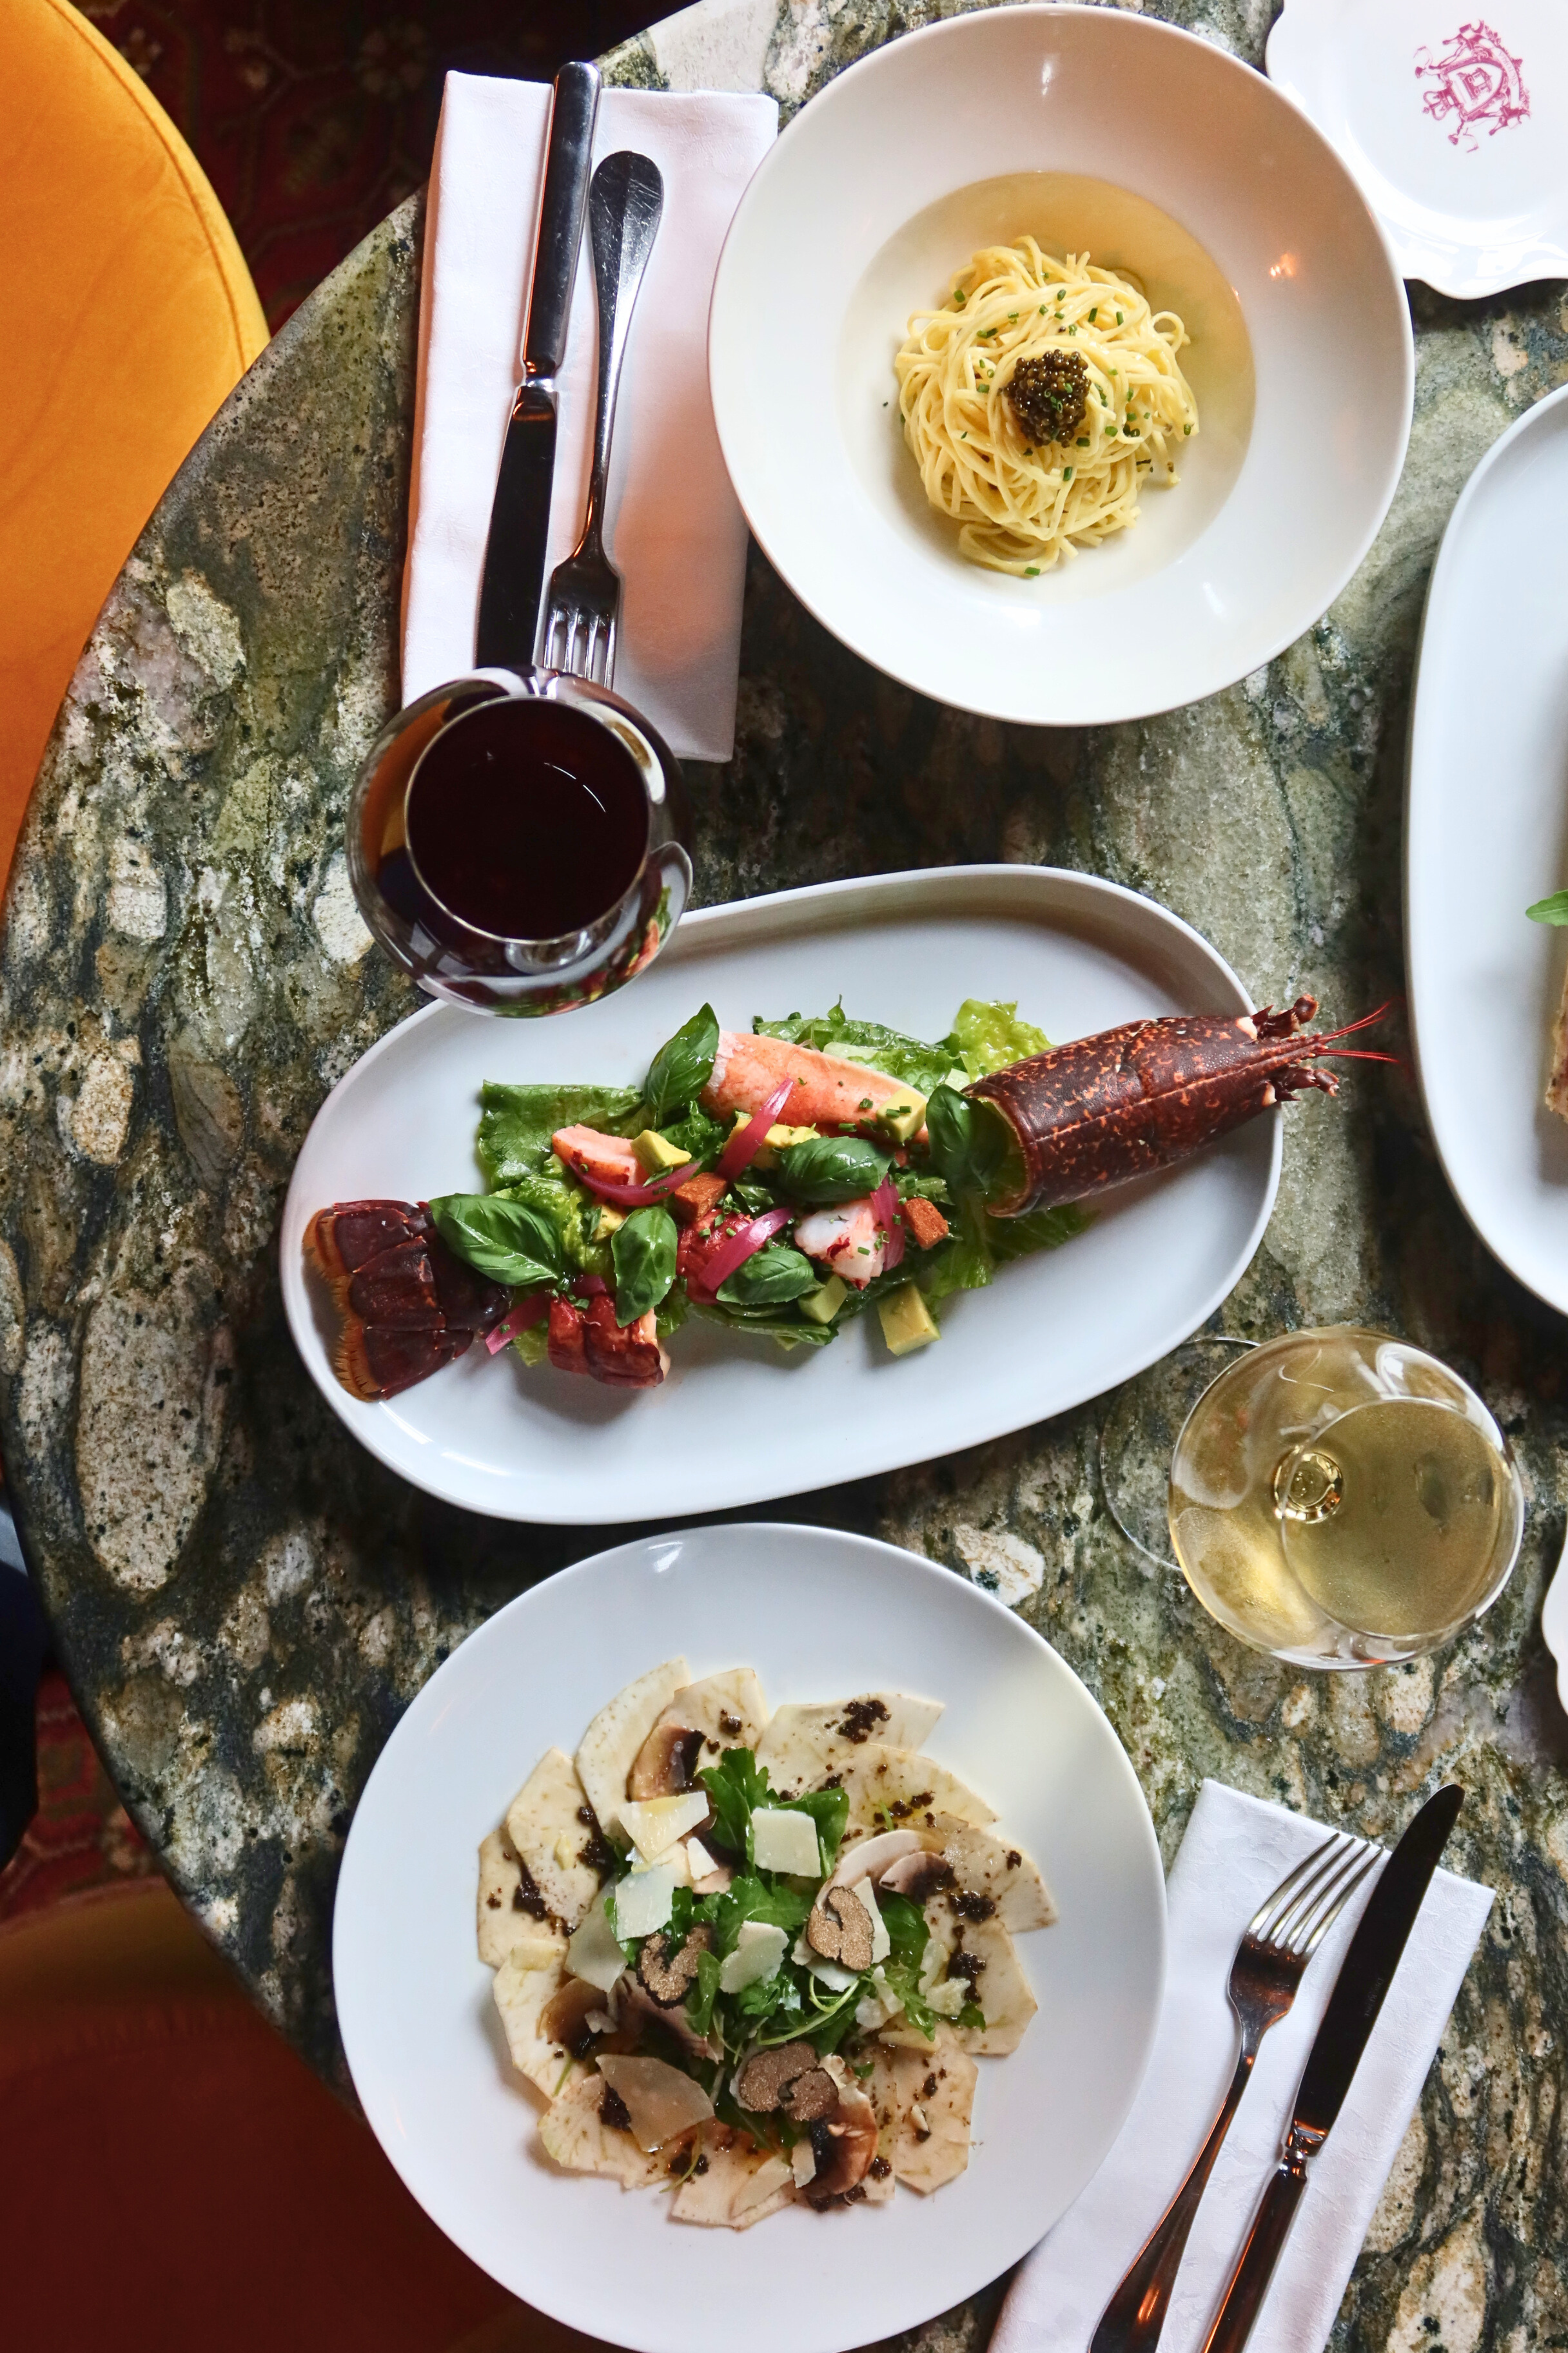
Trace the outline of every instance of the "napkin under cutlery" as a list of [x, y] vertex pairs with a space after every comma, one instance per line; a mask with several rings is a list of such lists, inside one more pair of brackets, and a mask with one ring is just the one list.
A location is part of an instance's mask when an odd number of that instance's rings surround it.
[[[1244, 1926], [1279, 1882], [1328, 1834], [1309, 1819], [1205, 1779], [1168, 1882], [1169, 1955], [1166, 1989], [1153, 2056], [1133, 2109], [1098, 2175], [1022, 2266], [1002, 2310], [991, 2353], [1084, 2353], [1109, 2297], [1174, 2192], [1206, 2135], [1235, 2066], [1237, 2033], [1224, 1991]], [[1271, 2353], [1321, 2353], [1493, 1899], [1492, 1891], [1437, 1870], [1342, 2110], [1311, 2167], [1307, 2189], [1258, 2320], [1253, 2342]], [[1299, 2077], [1374, 1879], [1350, 1902], [1304, 1976], [1292, 2010], [1267, 2036], [1194, 2226], [1163, 2335], [1159, 2353], [1194, 2353], [1202, 2343], [1283, 2137]]]
[[[594, 159], [628, 147], [652, 158], [665, 179], [664, 215], [635, 315], [620, 392], [610, 488], [608, 545], [626, 584], [615, 688], [662, 732], [678, 756], [722, 761], [732, 752], [746, 528], [722, 462], [707, 386], [706, 322], [718, 256], [742, 192], [777, 133], [776, 102], [751, 94], [681, 94], [606, 90], [599, 105]], [[497, 470], [521, 354], [549, 116], [547, 85], [451, 73], [447, 78], [428, 199], [423, 273], [409, 550], [404, 583], [403, 700], [472, 669], [478, 596]], [[563, 370], [547, 574], [574, 546], [583, 522], [595, 406], [595, 303], [584, 237]]]

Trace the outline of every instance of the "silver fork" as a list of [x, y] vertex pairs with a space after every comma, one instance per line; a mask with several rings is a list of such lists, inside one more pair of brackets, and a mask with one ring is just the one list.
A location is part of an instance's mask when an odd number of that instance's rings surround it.
[[1151, 2353], [1161, 2334], [1186, 2242], [1212, 2168], [1245, 2091], [1264, 2034], [1290, 2010], [1306, 1967], [1351, 1895], [1383, 1857], [1384, 1850], [1344, 1833], [1333, 1833], [1282, 1881], [1247, 1924], [1234, 1958], [1226, 1995], [1241, 2029], [1241, 2044], [1233, 2079], [1208, 2137], [1172, 2202], [1113, 2295], [1091, 2340], [1089, 2353]]
[[594, 453], [584, 533], [574, 552], [556, 568], [550, 580], [541, 648], [542, 664], [606, 685], [612, 684], [624, 583], [605, 551], [603, 529], [610, 451], [620, 373], [636, 299], [658, 227], [663, 199], [662, 177], [649, 158], [624, 150], [601, 162], [591, 183], [588, 211], [598, 316], [598, 378]]

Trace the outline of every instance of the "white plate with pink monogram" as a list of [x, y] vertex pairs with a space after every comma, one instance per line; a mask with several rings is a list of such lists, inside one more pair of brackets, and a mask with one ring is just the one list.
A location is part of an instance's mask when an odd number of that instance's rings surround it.
[[1478, 299], [1513, 286], [1568, 273], [1568, 10], [1560, 0], [1289, 0], [1267, 43], [1268, 75], [1332, 143], [1383, 225], [1403, 274], [1460, 299]]

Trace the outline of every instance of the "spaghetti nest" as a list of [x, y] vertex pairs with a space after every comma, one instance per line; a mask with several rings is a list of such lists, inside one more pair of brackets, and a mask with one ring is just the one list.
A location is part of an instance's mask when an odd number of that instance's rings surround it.
[[1178, 481], [1174, 454], [1199, 427], [1195, 402], [1176, 357], [1190, 338], [1174, 312], [1155, 312], [1131, 279], [1089, 265], [1088, 253], [1056, 260], [1026, 235], [1015, 245], [986, 248], [973, 257], [944, 308], [914, 315], [896, 362], [903, 429], [931, 505], [960, 523], [960, 550], [970, 561], [1027, 577], [1137, 522], [1140, 490], [1150, 480], [1166, 488]]

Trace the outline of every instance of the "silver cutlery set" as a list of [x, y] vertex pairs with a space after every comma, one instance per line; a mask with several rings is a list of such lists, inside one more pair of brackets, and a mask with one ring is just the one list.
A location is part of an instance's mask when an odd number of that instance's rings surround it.
[[[1243, 2353], [1307, 2183], [1309, 2165], [1338, 2116], [1462, 1800], [1460, 1788], [1447, 1784], [1421, 1808], [1384, 1864], [1345, 1956], [1297, 2090], [1281, 2159], [1265, 2190], [1204, 2343], [1201, 2353]], [[1290, 2010], [1308, 1964], [1352, 1896], [1383, 1859], [1383, 1849], [1336, 1832], [1281, 1882], [1247, 1926], [1232, 1966], [1226, 1995], [1240, 2029], [1240, 2048], [1232, 2081], [1208, 2137], [1170, 2205], [1110, 2299], [1091, 2340], [1089, 2353], [1152, 2353], [1164, 2326], [1186, 2242], [1219, 2150], [1245, 2093], [1263, 2036]]]
[[[475, 639], [479, 668], [527, 669], [537, 657], [543, 667], [612, 687], [624, 582], [605, 550], [604, 533], [612, 437], [620, 375], [637, 299], [659, 225], [663, 201], [662, 175], [648, 157], [625, 150], [610, 156], [588, 177], [601, 79], [592, 64], [570, 63], [556, 77], [538, 239], [523, 350], [523, 372], [508, 424], [491, 518]], [[542, 599], [555, 460], [559, 391], [585, 211], [588, 222], [598, 317], [596, 413], [584, 527], [574, 553], [555, 568]]]

